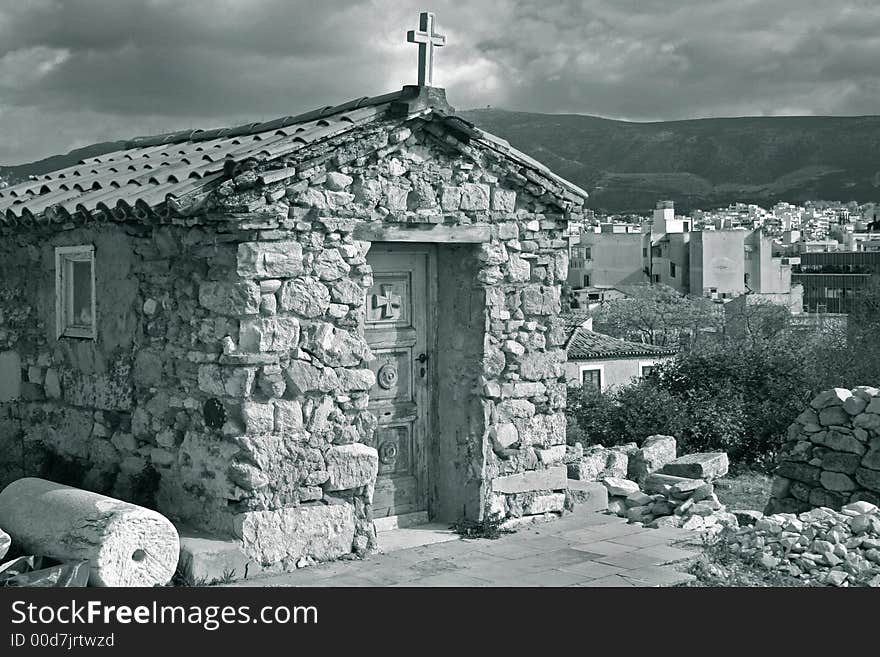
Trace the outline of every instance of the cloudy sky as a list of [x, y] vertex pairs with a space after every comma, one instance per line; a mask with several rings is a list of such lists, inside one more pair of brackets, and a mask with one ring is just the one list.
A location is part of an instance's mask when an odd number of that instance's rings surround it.
[[0, 164], [16, 164], [99, 141], [194, 127], [208, 128], [277, 117], [396, 89], [415, 80], [416, 47], [405, 42], [405, 30], [415, 26], [418, 10], [434, 10], [449, 45], [438, 52], [435, 84], [446, 87], [450, 102], [460, 108], [491, 106], [526, 111], [580, 113], [635, 120], [655, 120], [718, 116], [797, 114], [880, 114], [880, 1], [871, 0], [468, 0], [0, 0]]

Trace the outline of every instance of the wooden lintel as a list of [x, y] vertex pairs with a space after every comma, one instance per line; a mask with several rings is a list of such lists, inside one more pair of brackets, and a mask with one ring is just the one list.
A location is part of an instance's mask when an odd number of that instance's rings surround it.
[[450, 243], [454, 244], [471, 243], [482, 243], [492, 241], [493, 227], [487, 224], [479, 225], [448, 225], [426, 224], [387, 224], [370, 222], [358, 224], [355, 228], [353, 234], [355, 239], [372, 242]]

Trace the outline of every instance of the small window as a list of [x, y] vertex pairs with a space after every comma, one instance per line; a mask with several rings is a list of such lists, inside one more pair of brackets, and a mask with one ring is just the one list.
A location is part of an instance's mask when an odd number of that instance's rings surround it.
[[593, 386], [597, 391], [601, 391], [602, 387], [601, 373], [601, 369], [584, 369], [581, 373], [581, 382], [583, 386]]
[[659, 274], [655, 274], [653, 277], [653, 279], [655, 283], [659, 283], [660, 281], [660, 276]]
[[669, 269], [670, 273], [670, 277], [675, 278], [676, 274], [676, 267], [675, 263], [670, 262], [670, 266]]
[[91, 244], [86, 246], [60, 247], [55, 248], [56, 268], [56, 337], [67, 337], [96, 339], [94, 256], [94, 248]]
[[643, 258], [647, 258], [648, 254], [648, 249], [645, 247], [643, 247], [642, 250], [642, 256]]
[[644, 377], [650, 376], [656, 369], [656, 365], [641, 365], [641, 376]]
[[583, 278], [583, 283], [584, 287], [589, 287], [590, 285], [590, 275], [584, 275]]
[[585, 247], [584, 252], [584, 258], [587, 260], [591, 260], [591, 247]]

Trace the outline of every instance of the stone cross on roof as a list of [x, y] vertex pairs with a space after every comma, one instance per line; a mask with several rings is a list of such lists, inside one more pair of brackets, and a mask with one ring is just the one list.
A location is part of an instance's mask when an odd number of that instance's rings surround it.
[[421, 12], [419, 19], [419, 30], [409, 30], [407, 34], [407, 42], [419, 44], [419, 59], [418, 86], [433, 86], [433, 74], [434, 48], [446, 45], [446, 37], [435, 32], [435, 15], [430, 12]]

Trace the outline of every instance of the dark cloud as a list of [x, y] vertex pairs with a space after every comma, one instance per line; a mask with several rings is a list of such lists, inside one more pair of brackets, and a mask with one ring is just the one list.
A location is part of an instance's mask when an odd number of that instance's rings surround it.
[[[395, 89], [415, 79], [415, 50], [403, 37], [425, 5], [414, 0], [0, 0], [0, 120], [5, 129], [0, 146], [0, 162], [16, 163], [98, 141], [197, 126], [210, 127], [279, 116]], [[457, 107], [495, 106], [528, 111], [581, 113], [638, 120], [676, 119], [703, 116], [791, 114], [860, 114], [880, 112], [880, 4], [872, 0], [584, 0], [473, 0], [469, 3], [435, 0], [432, 7], [450, 44], [439, 53], [437, 79]]]

